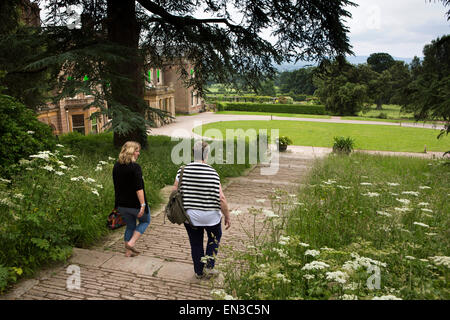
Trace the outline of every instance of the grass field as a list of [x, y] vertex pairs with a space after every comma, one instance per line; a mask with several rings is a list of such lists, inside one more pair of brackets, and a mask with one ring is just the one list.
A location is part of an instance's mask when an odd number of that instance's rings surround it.
[[439, 140], [436, 138], [440, 130], [382, 125], [372, 125], [329, 123], [324, 123], [293, 121], [270, 120], [268, 121], [226, 121], [207, 124], [202, 127], [202, 133], [208, 135], [207, 130], [212, 128], [220, 130], [225, 138], [226, 129], [241, 129], [245, 130], [252, 129], [267, 129], [270, 134], [270, 129], [279, 129], [279, 134], [290, 137], [294, 145], [325, 147], [332, 147], [333, 143], [333, 137], [338, 136], [351, 137], [355, 139], [355, 149], [366, 150], [394, 151], [403, 152], [423, 152], [425, 144], [428, 151], [446, 151], [450, 150], [450, 137], [446, 136]]

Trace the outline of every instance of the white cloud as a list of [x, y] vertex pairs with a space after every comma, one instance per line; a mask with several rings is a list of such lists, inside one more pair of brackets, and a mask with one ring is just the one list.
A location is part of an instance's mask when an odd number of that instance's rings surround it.
[[445, 14], [448, 9], [440, 1], [434, 2], [430, 2], [423, 0], [378, 0], [374, 1], [360, 0], [353, 1], [360, 6], [356, 8], [352, 7], [348, 8], [353, 18], [346, 21], [350, 29], [349, 39], [353, 46], [353, 50], [356, 55], [369, 55], [376, 52], [385, 52], [397, 57], [404, 57], [423, 56], [422, 51], [424, 46], [437, 38], [449, 33], [450, 29], [450, 25], [447, 21]]

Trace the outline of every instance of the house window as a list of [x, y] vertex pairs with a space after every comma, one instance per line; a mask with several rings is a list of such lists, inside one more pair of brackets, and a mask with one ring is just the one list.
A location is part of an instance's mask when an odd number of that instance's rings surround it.
[[192, 89], [191, 94], [191, 106], [194, 106], [194, 93]]
[[160, 69], [157, 69], [157, 83], [160, 84], [162, 83], [162, 74]]
[[95, 134], [99, 133], [98, 132], [98, 127], [97, 118], [93, 118], [95, 119], [92, 119], [92, 130], [91, 132]]
[[85, 134], [84, 115], [82, 114], [78, 115], [72, 115], [72, 131], [74, 132], [76, 131], [82, 133], [80, 134]]

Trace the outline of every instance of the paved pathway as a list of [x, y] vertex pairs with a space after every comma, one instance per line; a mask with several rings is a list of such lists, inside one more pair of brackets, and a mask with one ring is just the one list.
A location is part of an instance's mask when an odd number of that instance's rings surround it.
[[[0, 299], [129, 299], [133, 300], [140, 299], [211, 299], [210, 289], [220, 287], [220, 278], [215, 281], [201, 281], [194, 278], [188, 238], [183, 226], [174, 225], [167, 221], [163, 221], [162, 208], [152, 211], [152, 223], [137, 244], [137, 249], [143, 253], [131, 259], [124, 256], [123, 237], [123, 229], [116, 230], [97, 246], [87, 249], [75, 248], [71, 259], [66, 263], [43, 270], [32, 279], [22, 280]], [[262, 164], [253, 167], [243, 176], [231, 179], [223, 188], [231, 210], [241, 210], [242, 214], [232, 218], [232, 228], [223, 232], [222, 244], [244, 249], [250, 242], [243, 229], [251, 226], [253, 217], [246, 210], [252, 207], [257, 208], [270, 208], [269, 196], [277, 189], [285, 190], [289, 193], [295, 193], [316, 158], [320, 158], [332, 151], [328, 148], [289, 146], [288, 152], [280, 154], [278, 174], [273, 176], [261, 175]], [[152, 134], [177, 135], [184, 132], [189, 137], [195, 120], [215, 121], [219, 118], [210, 114], [202, 114], [198, 116], [178, 118], [176, 123], [160, 128], [153, 129]], [[77, 285], [69, 280], [76, 274], [67, 271], [69, 266], [79, 268], [80, 289], [67, 289], [67, 283]], [[228, 250], [219, 250], [218, 264], [228, 256]], [[171, 191], [169, 186], [162, 190], [166, 196]], [[262, 220], [257, 220], [257, 228], [261, 226]], [[243, 121], [247, 116], [238, 116]], [[256, 200], [267, 199], [264, 203]], [[176, 128], [184, 130], [176, 132]]]

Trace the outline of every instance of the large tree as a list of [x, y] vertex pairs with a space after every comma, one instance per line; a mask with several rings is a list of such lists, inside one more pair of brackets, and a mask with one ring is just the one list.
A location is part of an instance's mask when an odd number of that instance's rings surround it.
[[446, 121], [446, 130], [441, 131], [450, 133], [450, 35], [446, 35], [431, 42], [431, 44], [426, 45], [423, 50], [424, 58], [422, 62], [415, 60], [412, 71], [412, 80], [409, 84], [403, 88], [402, 101], [403, 109], [414, 113], [417, 120], [427, 120], [431, 119], [442, 120]]
[[[183, 79], [202, 93], [206, 80], [211, 79], [220, 83], [239, 83], [246, 87], [258, 88], [262, 79], [271, 79], [275, 73], [274, 63], [304, 60], [319, 60], [325, 57], [352, 54], [347, 35], [348, 29], [342, 20], [351, 16], [345, 7], [356, 5], [348, 0], [329, 1], [325, 0], [290, 1], [270, 0], [204, 0], [166, 0], [162, 1], [136, 0], [47, 0], [46, 7], [49, 12], [45, 24], [39, 32], [39, 39], [46, 50], [29, 56], [22, 68], [16, 68], [15, 72], [48, 72], [49, 68], [58, 68], [65, 72], [60, 74], [55, 90], [58, 94], [55, 99], [81, 92], [91, 93], [96, 97], [95, 105], [102, 106], [105, 100], [108, 107], [101, 110], [111, 118], [115, 145], [120, 145], [127, 140], [136, 140], [146, 145], [146, 125], [153, 125], [143, 118], [147, 108], [142, 98], [146, 67], [161, 67], [167, 64], [178, 64]], [[73, 12], [65, 9], [70, 5], [81, 10], [81, 27], [68, 28], [74, 17]], [[262, 38], [262, 32], [270, 28], [276, 40], [272, 43]], [[186, 68], [187, 61], [193, 65], [194, 77]], [[206, 13], [210, 17], [204, 18], [198, 17], [196, 13]]]
[[368, 95], [368, 88], [366, 84], [367, 80], [363, 81], [361, 78], [362, 73], [359, 68], [349, 63], [344, 58], [340, 57], [333, 61], [324, 61], [319, 68], [318, 72], [314, 75], [314, 83], [318, 88], [315, 93], [320, 99], [321, 103], [325, 104], [325, 109], [332, 114], [341, 116], [356, 115], [370, 99]]

